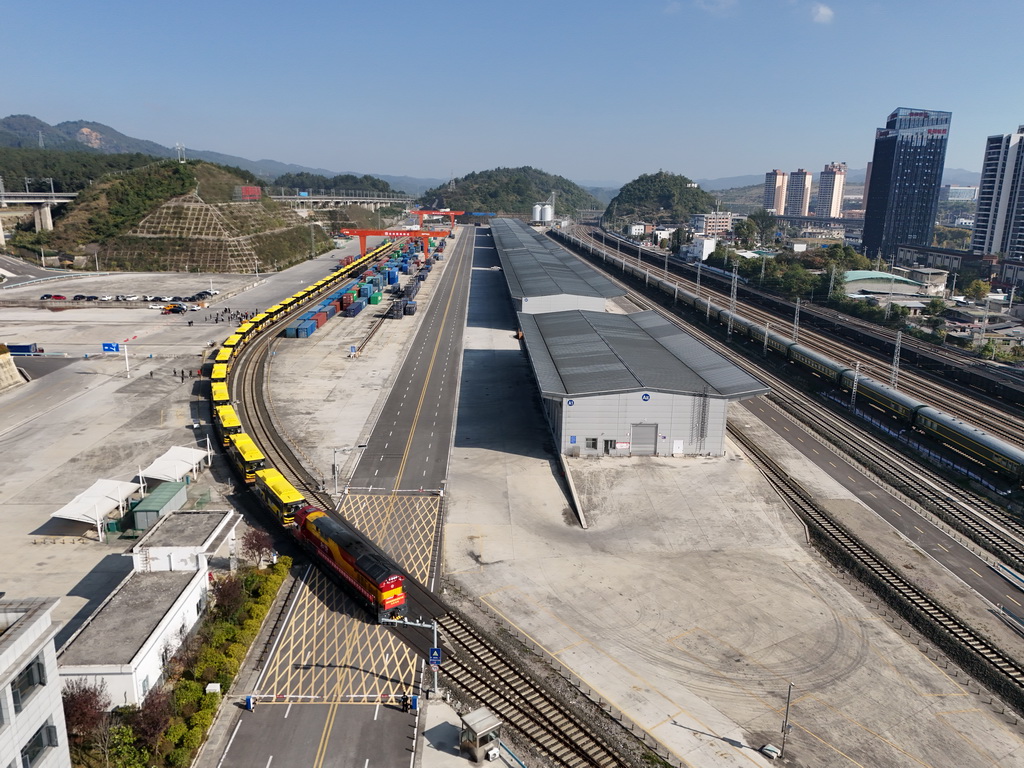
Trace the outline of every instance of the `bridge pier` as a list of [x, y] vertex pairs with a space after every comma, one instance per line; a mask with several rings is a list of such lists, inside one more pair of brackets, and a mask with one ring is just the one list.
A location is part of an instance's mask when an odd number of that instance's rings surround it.
[[33, 207], [35, 230], [36, 232], [53, 230], [53, 224], [50, 203], [43, 203]]

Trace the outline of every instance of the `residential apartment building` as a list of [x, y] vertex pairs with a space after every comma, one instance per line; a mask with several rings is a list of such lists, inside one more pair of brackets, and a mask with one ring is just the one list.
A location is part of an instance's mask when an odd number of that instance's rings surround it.
[[720, 237], [729, 233], [732, 229], [733, 214], [729, 212], [713, 212], [715, 213], [695, 214], [691, 216], [691, 225], [695, 234], [704, 237]]
[[1014, 134], [989, 136], [986, 143], [971, 249], [974, 254], [996, 253], [1008, 258], [1019, 259], [1024, 258], [1024, 139], [1024, 124]]
[[785, 205], [788, 182], [788, 174], [778, 169], [766, 173], [763, 200], [763, 207], [768, 211], [777, 215], [782, 215], [785, 211]]
[[785, 216], [808, 216], [811, 191], [812, 177], [811, 173], [801, 168], [790, 174], [786, 196], [785, 211]]
[[814, 213], [816, 217], [839, 218], [842, 214], [842, 207], [847, 171], [847, 165], [843, 163], [831, 163], [825, 166], [819, 178], [819, 184]]
[[904, 108], [898, 108], [888, 116], [885, 128], [877, 129], [868, 190], [863, 237], [863, 252], [872, 260], [880, 254], [885, 259], [891, 259], [900, 245], [931, 245], [937, 211], [951, 116], [949, 112]]
[[60, 625], [52, 621], [51, 614], [59, 601], [51, 597], [14, 600], [0, 600], [0, 765], [21, 768], [70, 768], [71, 763], [67, 739], [54, 639]]

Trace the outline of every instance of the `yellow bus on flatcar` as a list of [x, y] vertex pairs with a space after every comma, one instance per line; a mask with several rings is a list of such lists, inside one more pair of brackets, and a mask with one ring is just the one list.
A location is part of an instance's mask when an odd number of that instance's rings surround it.
[[222, 443], [225, 448], [230, 445], [230, 436], [243, 432], [241, 423], [233, 406], [229, 405], [222, 405], [214, 408], [214, 421], [216, 429], [220, 436]]
[[230, 404], [230, 398], [226, 382], [215, 382], [211, 384], [211, 399], [214, 407]]
[[211, 377], [211, 381], [215, 383], [227, 381], [228, 369], [228, 365], [221, 363], [215, 363], [212, 368]]
[[265, 467], [266, 461], [265, 457], [247, 433], [241, 432], [230, 437], [229, 455], [246, 484], [253, 484], [255, 480], [255, 472]]
[[242, 338], [236, 333], [230, 336], [223, 342], [222, 347], [225, 348], [235, 348], [241, 346]]
[[281, 523], [285, 525], [294, 524], [296, 512], [308, 504], [303, 495], [275, 468], [261, 469], [255, 473], [255, 491], [276, 516]]
[[229, 372], [230, 372], [233, 362], [234, 348], [222, 348], [217, 353], [214, 359], [214, 364], [222, 364], [226, 365]]

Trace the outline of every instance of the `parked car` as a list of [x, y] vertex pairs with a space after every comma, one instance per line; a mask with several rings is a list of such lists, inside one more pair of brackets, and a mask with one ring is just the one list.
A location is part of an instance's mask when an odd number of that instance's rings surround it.
[[86, 302], [87, 301], [94, 301], [98, 300], [99, 297], [95, 295], [90, 295], [85, 297]]
[[106, 295], [108, 296], [103, 296], [98, 299], [101, 301], [107, 302], [113, 300], [112, 296]]
[[78, 294], [73, 296], [73, 300], [76, 301], [81, 301], [86, 300], [86, 296], [81, 294]]
[[142, 298], [147, 302], [151, 302], [159, 300], [159, 297], [158, 297], [154, 295], [146, 295]]
[[58, 294], [51, 296], [52, 301], [53, 300], [66, 300], [66, 296]]
[[115, 300], [118, 301], [124, 301], [126, 300], [126, 296], [120, 294], [115, 296]]
[[123, 298], [124, 301], [138, 301], [140, 297], [137, 295], [128, 295]]
[[47, 294], [40, 295], [40, 300], [49, 300], [53, 298], [52, 294]]

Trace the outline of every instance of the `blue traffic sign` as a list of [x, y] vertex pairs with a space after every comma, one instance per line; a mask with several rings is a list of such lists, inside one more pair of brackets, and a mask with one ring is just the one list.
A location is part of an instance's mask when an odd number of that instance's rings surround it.
[[432, 666], [440, 666], [442, 657], [441, 648], [437, 647], [431, 647], [429, 650], [429, 664]]
[[642, 396], [642, 401], [646, 402], [650, 401], [651, 397], [650, 394], [644, 393]]
[[119, 343], [102, 343], [101, 347], [103, 352], [119, 352]]

